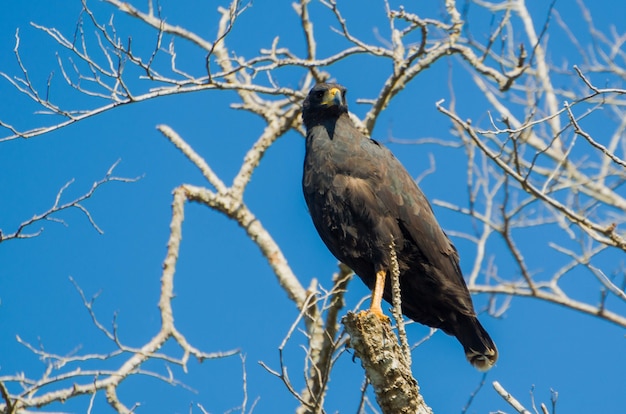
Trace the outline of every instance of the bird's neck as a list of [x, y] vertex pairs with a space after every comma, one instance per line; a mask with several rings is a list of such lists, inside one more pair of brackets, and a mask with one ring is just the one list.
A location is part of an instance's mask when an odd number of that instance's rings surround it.
[[303, 122], [306, 128], [310, 129], [318, 125], [327, 125], [330, 123], [335, 123], [339, 118], [343, 116], [347, 116], [347, 110], [341, 107], [331, 107], [322, 109], [306, 111], [303, 114]]
[[[311, 125], [306, 127], [309, 132], [308, 136], [315, 136], [324, 140], [339, 141], [346, 139], [354, 139], [357, 135], [350, 134], [350, 131], [355, 129], [353, 124], [347, 113], [342, 113], [337, 116], [320, 118], [311, 123]], [[312, 134], [313, 129], [325, 131], [325, 133]]]

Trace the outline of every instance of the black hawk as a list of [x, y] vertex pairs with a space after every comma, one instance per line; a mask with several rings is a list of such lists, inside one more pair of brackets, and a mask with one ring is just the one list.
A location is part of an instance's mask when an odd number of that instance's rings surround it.
[[495, 345], [476, 317], [471, 298], [460, 269], [458, 252], [439, 225], [428, 201], [411, 176], [389, 150], [376, 141], [367, 137], [358, 130], [349, 116], [345, 98], [346, 89], [339, 84], [318, 84], [312, 88], [303, 105], [303, 121], [307, 131], [302, 187], [305, 199], [314, 224], [322, 240], [334, 256], [353, 270], [373, 292], [370, 311], [385, 319], [380, 300], [392, 301], [390, 278], [391, 244], [395, 245], [400, 273], [402, 311], [408, 318], [455, 336], [463, 346], [467, 360], [481, 371], [490, 369], [497, 360], [498, 353]]

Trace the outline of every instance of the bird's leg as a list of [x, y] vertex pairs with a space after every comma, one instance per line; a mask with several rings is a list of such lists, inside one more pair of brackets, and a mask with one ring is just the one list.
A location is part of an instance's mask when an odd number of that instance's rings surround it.
[[376, 274], [376, 278], [374, 288], [372, 292], [371, 303], [370, 308], [370, 312], [374, 313], [380, 320], [385, 321], [389, 321], [388, 317], [384, 315], [381, 305], [385, 284], [386, 272], [385, 270], [379, 270]]

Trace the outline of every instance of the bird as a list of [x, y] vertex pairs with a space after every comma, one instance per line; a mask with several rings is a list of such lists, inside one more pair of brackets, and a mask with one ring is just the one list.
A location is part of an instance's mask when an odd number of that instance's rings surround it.
[[315, 228], [329, 251], [340, 261], [352, 269], [372, 291], [370, 310], [382, 320], [387, 319], [382, 310], [382, 300], [392, 303], [392, 293], [390, 280], [392, 256], [391, 245], [395, 246], [400, 282], [402, 313], [414, 321], [440, 330], [456, 337], [463, 347], [467, 360], [479, 371], [489, 370], [496, 363], [498, 352], [494, 342], [478, 320], [471, 297], [460, 268], [458, 252], [438, 223], [428, 200], [409, 173], [389, 149], [360, 131], [350, 117], [346, 100], [346, 88], [336, 83], [320, 83], [311, 88], [303, 103], [302, 118], [306, 131], [306, 145], [302, 181], [304, 197]]

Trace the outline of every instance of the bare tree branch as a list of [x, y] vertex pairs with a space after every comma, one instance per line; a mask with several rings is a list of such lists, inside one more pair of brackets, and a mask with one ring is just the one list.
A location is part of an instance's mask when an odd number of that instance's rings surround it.
[[350, 344], [361, 361], [370, 382], [374, 388], [377, 401], [383, 413], [432, 413], [431, 409], [427, 406], [419, 392], [417, 381], [413, 378], [410, 366], [406, 360], [404, 354], [388, 324], [382, 321], [374, 314], [370, 312], [355, 314], [350, 312], [344, 317], [343, 322], [346, 329], [350, 336]]
[[103, 234], [103, 230], [97, 225], [88, 209], [81, 204], [86, 200], [90, 199], [101, 186], [111, 182], [121, 182], [130, 183], [135, 182], [142, 177], [126, 178], [114, 176], [113, 171], [120, 161], [118, 159], [109, 169], [105, 175], [101, 180], [94, 182], [90, 190], [84, 194], [71, 201], [63, 203], [61, 201], [64, 191], [75, 181], [73, 179], [67, 182], [59, 191], [51, 208], [40, 214], [35, 214], [32, 218], [22, 222], [14, 232], [5, 234], [0, 230], [0, 242], [16, 239], [32, 238], [40, 235], [43, 231], [45, 227], [41, 227], [36, 232], [27, 232], [30, 226], [47, 221], [57, 222], [67, 226], [67, 223], [63, 220], [55, 217], [57, 213], [75, 208], [81, 211], [88, 220], [91, 225], [98, 233]]

